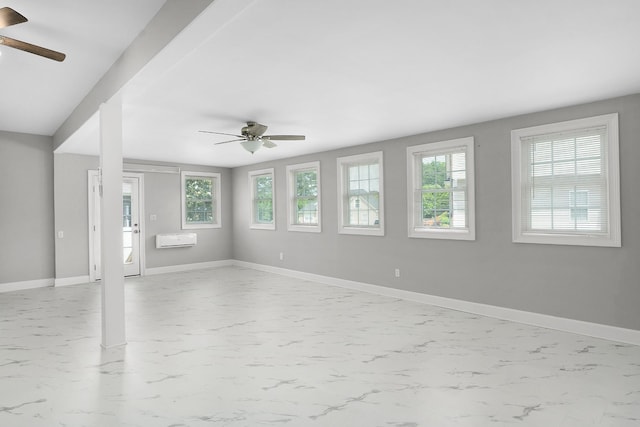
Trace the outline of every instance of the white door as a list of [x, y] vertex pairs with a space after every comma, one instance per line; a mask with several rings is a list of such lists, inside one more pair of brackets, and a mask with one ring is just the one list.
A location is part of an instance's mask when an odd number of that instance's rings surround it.
[[[131, 276], [141, 275], [141, 216], [140, 212], [141, 200], [141, 184], [142, 176], [138, 174], [124, 174], [123, 179], [122, 227], [124, 276]], [[97, 171], [90, 171], [90, 209], [89, 215], [90, 233], [90, 256], [91, 280], [99, 280], [101, 276], [100, 227], [100, 202]]]
[[125, 177], [123, 180], [123, 223], [122, 227], [123, 237], [123, 251], [124, 275], [129, 276], [140, 275], [140, 226], [139, 203], [139, 182], [138, 178]]

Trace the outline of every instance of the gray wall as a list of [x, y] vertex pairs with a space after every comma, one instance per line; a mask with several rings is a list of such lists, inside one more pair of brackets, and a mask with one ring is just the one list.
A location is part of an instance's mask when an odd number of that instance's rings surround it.
[[[232, 259], [232, 212], [231, 169], [217, 168], [189, 165], [177, 165], [186, 171], [209, 172], [221, 172], [222, 207], [221, 218], [222, 228], [212, 229], [181, 230], [180, 179], [180, 174], [168, 174], [146, 173], [145, 178], [146, 253], [146, 268]], [[193, 247], [187, 248], [155, 249], [155, 235], [159, 233], [170, 233], [183, 231], [198, 233], [198, 244]], [[150, 221], [150, 214], [154, 214], [158, 217], [156, 221]]]
[[53, 204], [53, 172], [52, 137], [12, 133], [0, 131], [0, 235], [2, 239], [0, 246], [0, 283], [45, 279], [54, 278], [54, 243]]
[[[404, 138], [233, 169], [234, 206], [233, 255], [236, 259], [440, 296], [640, 330], [640, 204], [637, 187], [640, 182], [640, 94], [606, 101], [504, 119]], [[618, 111], [620, 118], [621, 194], [623, 248], [611, 248], [523, 244], [511, 243], [510, 131], [519, 128], [604, 114]], [[406, 146], [469, 136], [476, 137], [476, 242], [407, 238], [406, 177]], [[386, 232], [384, 237], [337, 235], [337, 157], [379, 150], [384, 152], [385, 180], [385, 210]], [[287, 232], [285, 165], [320, 160], [322, 191], [322, 233]], [[275, 167], [277, 219], [275, 231], [249, 230], [249, 203], [248, 170]], [[401, 268], [401, 278], [394, 278], [394, 268]], [[284, 262], [278, 259], [279, 252], [284, 252]]]
[[[222, 229], [210, 229], [188, 230], [198, 233], [198, 245], [189, 248], [155, 249], [155, 234], [181, 232], [180, 183], [180, 174], [144, 173], [144, 193], [146, 267], [150, 268], [231, 259], [231, 236], [232, 230], [231, 207], [231, 173], [229, 169], [190, 165], [173, 165], [191, 171], [221, 172], [222, 210]], [[98, 157], [69, 154], [55, 154], [55, 231], [64, 231], [64, 238], [56, 238], [56, 278], [63, 278], [89, 275], [88, 196], [88, 184], [87, 171], [98, 167]], [[157, 220], [150, 221], [150, 214], [156, 214]]]
[[88, 228], [88, 170], [97, 169], [99, 161], [97, 157], [68, 154], [54, 154], [54, 160], [55, 232], [63, 231], [64, 238], [55, 237], [55, 264], [56, 278], [63, 278], [89, 275], [89, 254], [88, 247], [89, 243]]

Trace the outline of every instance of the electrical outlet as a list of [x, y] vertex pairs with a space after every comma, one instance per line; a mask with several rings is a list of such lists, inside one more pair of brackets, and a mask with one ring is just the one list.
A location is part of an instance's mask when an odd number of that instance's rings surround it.
[[280, 251], [279, 256], [280, 261], [283, 261], [284, 259], [284, 254], [285, 253], [281, 252]]
[[398, 278], [400, 277], [400, 269], [398, 268], [396, 268], [394, 274], [395, 272], [395, 277]]

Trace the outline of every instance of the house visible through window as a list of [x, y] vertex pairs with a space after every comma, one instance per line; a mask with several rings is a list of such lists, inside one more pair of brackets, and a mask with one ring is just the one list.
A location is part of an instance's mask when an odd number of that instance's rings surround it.
[[514, 242], [612, 246], [619, 245], [619, 191], [617, 115], [609, 115], [512, 131], [513, 196], [514, 222]]
[[220, 192], [220, 173], [182, 172], [182, 229], [195, 228], [215, 228], [220, 227], [220, 209], [218, 201]]
[[584, 191], [573, 191], [570, 193], [571, 201], [570, 210], [571, 208], [571, 219], [575, 222], [574, 226], [577, 227], [579, 222], [587, 222], [589, 215], [588, 216], [589, 210], [589, 191]]
[[312, 162], [303, 164], [287, 166], [287, 177], [288, 197], [289, 205], [288, 214], [289, 231], [308, 231], [317, 232], [321, 231], [321, 226], [320, 217], [321, 213], [320, 196], [320, 177], [319, 162]]
[[339, 212], [339, 232], [345, 234], [355, 234], [384, 235], [383, 204], [383, 177], [382, 152], [364, 154], [338, 158]]
[[410, 183], [408, 196], [409, 208], [409, 237], [418, 237], [473, 240], [475, 238], [474, 213], [473, 145], [473, 137], [416, 146], [408, 148], [408, 182]]
[[250, 228], [263, 229], [275, 229], [275, 217], [274, 202], [275, 198], [274, 179], [274, 169], [264, 169], [266, 170], [249, 171], [249, 177], [251, 188], [251, 219]]

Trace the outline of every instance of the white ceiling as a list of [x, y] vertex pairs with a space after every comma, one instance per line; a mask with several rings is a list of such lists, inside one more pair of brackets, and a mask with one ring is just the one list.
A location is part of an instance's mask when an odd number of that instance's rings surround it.
[[0, 45], [0, 95], [0, 130], [51, 136], [137, 35], [141, 32], [163, 4], [165, 0], [111, 0], [107, 1], [89, 0], [85, 1], [69, 0], [0, 0], [0, 7], [10, 7], [26, 17], [28, 22], [0, 29], [0, 34], [67, 54], [65, 61], [60, 63]]
[[[640, 92], [640, 59], [636, 42], [640, 39], [640, 2], [636, 0], [483, 0], [430, 1], [420, 0], [321, 0], [217, 0], [147, 65], [124, 92], [124, 155], [129, 158], [225, 166], [230, 167], [377, 141], [520, 114]], [[9, 92], [21, 111], [14, 112], [12, 103], [2, 102], [0, 129], [51, 135], [82, 97], [107, 68], [89, 59], [77, 65], [73, 58], [96, 44], [97, 57], [117, 58], [117, 46], [105, 44], [106, 35], [91, 36], [94, 27], [105, 28], [103, 16], [113, 16], [109, 29], [119, 35], [135, 35], [158, 7], [158, 0], [91, 2], [92, 7], [81, 7], [86, 2], [53, 1], [7, 2], [33, 21], [50, 22], [51, 4], [65, 4], [68, 14], [84, 26], [46, 26], [47, 34], [38, 40], [35, 33], [17, 31], [37, 24], [31, 22], [0, 31], [4, 34], [68, 52], [69, 56], [65, 71], [54, 68], [61, 65], [22, 53], [2, 55], [0, 61], [24, 87], [35, 83], [40, 88], [28, 88], [28, 101], [18, 96], [22, 90], [7, 83], [3, 69], [2, 90]], [[260, 150], [252, 156], [237, 144], [213, 145], [228, 138], [198, 133], [202, 129], [236, 134], [247, 119], [268, 125], [270, 134], [306, 134], [307, 141], [282, 141], [277, 148]], [[94, 117], [57, 151], [98, 154], [97, 126]], [[122, 22], [116, 17], [140, 2], [136, 23]]]

